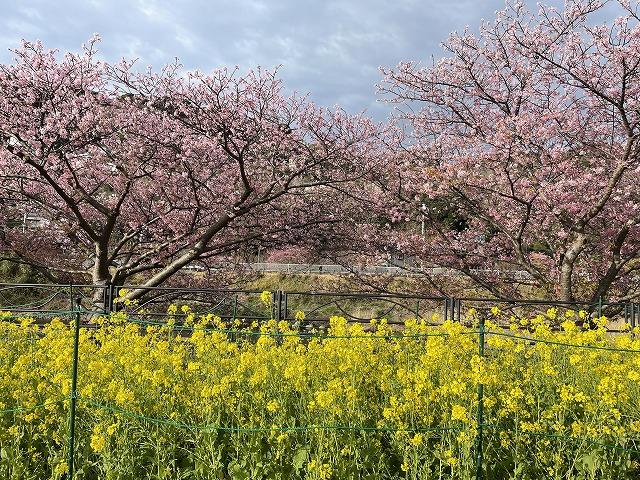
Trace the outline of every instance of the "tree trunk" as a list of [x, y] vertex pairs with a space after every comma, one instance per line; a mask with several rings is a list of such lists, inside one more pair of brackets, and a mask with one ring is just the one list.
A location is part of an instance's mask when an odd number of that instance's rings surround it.
[[560, 290], [560, 300], [565, 301], [574, 301], [573, 280], [573, 271], [575, 262], [585, 246], [586, 235], [582, 232], [578, 232], [573, 240], [569, 245], [561, 259], [559, 284]]
[[105, 312], [110, 312], [112, 305], [112, 300], [109, 295], [111, 291], [109, 287], [112, 281], [107, 262], [108, 253], [107, 248], [97, 242], [95, 249], [95, 257], [92, 275], [92, 283], [95, 287], [92, 298], [92, 310], [101, 310]]

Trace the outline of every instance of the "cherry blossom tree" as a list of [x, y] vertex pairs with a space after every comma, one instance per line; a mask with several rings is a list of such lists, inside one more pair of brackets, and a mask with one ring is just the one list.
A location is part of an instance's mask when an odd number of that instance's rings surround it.
[[419, 267], [428, 273], [434, 267], [446, 267], [481, 290], [502, 297], [540, 293], [548, 297], [569, 300], [577, 298], [594, 302], [599, 298], [634, 299], [639, 295], [640, 241], [640, 30], [637, 1], [617, 1], [621, 16], [608, 24], [594, 25], [594, 18], [608, 2], [599, 0], [567, 0], [563, 12], [544, 5], [532, 13], [520, 2], [509, 2], [494, 21], [483, 24], [478, 35], [467, 31], [452, 34], [444, 44], [448, 55], [429, 66], [407, 61], [385, 71], [380, 88], [388, 101], [396, 104], [398, 152], [395, 160], [399, 166], [379, 187], [395, 199], [394, 209], [384, 208], [395, 227], [387, 230], [385, 243], [415, 258]]
[[111, 64], [97, 59], [95, 38], [78, 53], [67, 53], [61, 58], [38, 43], [26, 43], [16, 52], [14, 64], [0, 66], [0, 196], [3, 227], [0, 236], [0, 246], [10, 259], [32, 265], [54, 276], [64, 275], [90, 279], [94, 284], [121, 283], [133, 279], [142, 286], [159, 286], [189, 265], [208, 265], [225, 260], [247, 245], [309, 245], [338, 233], [347, 220], [336, 185], [342, 187], [367, 175], [380, 156], [376, 126], [362, 116], [349, 116], [342, 111], [321, 109], [299, 95], [286, 96], [275, 72], [258, 69], [241, 76], [237, 70], [218, 70], [209, 75], [198, 72], [183, 72], [177, 64], [155, 71], [137, 72], [132, 61]]

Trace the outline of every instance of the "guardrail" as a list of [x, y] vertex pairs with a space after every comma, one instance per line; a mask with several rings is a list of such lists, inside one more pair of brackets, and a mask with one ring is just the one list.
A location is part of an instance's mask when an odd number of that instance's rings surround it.
[[[391, 275], [414, 276], [418, 277], [427, 275], [449, 277], [461, 277], [465, 274], [453, 269], [442, 267], [437, 267], [422, 269], [416, 268], [409, 265], [382, 265], [360, 266], [355, 265], [347, 266], [335, 264], [309, 264], [287, 263], [254, 262], [252, 263], [237, 263], [216, 265], [220, 269], [231, 268], [273, 273], [302, 274], [349, 274], [372, 275]], [[530, 280], [531, 276], [527, 271], [513, 270], [503, 270], [499, 271], [488, 269], [471, 269], [472, 273], [480, 274], [487, 273], [496, 273], [520, 280]], [[196, 265], [184, 267], [189, 270], [202, 271], [206, 268]]]

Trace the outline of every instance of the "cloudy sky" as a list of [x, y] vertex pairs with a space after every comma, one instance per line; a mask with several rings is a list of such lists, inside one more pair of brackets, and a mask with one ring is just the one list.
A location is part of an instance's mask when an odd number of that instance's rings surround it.
[[[288, 89], [310, 94], [313, 100], [327, 106], [340, 105], [350, 112], [365, 110], [380, 121], [387, 116], [391, 108], [376, 100], [375, 85], [380, 79], [379, 66], [392, 66], [403, 60], [429, 61], [442, 55], [440, 44], [452, 30], [463, 30], [467, 25], [475, 32], [483, 19], [492, 19], [496, 10], [504, 7], [504, 0], [236, 0], [82, 0], [1, 0], [2, 16], [0, 20], [0, 62], [12, 62], [12, 54], [7, 49], [18, 47], [21, 39], [44, 41], [45, 46], [63, 51], [76, 50], [96, 32], [103, 38], [99, 50], [105, 59], [139, 58], [139, 65], [159, 67], [177, 57], [186, 68], [207, 71], [224, 66], [238, 66], [242, 69], [281, 66], [280, 73]], [[549, 0], [551, 4], [561, 6], [562, 0]]]

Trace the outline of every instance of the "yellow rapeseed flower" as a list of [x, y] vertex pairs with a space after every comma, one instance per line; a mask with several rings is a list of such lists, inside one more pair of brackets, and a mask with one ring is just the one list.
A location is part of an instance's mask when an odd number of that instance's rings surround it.
[[468, 421], [468, 417], [466, 409], [463, 406], [459, 405], [453, 405], [452, 409], [451, 410], [451, 420], [454, 421], [460, 421], [464, 422]]

